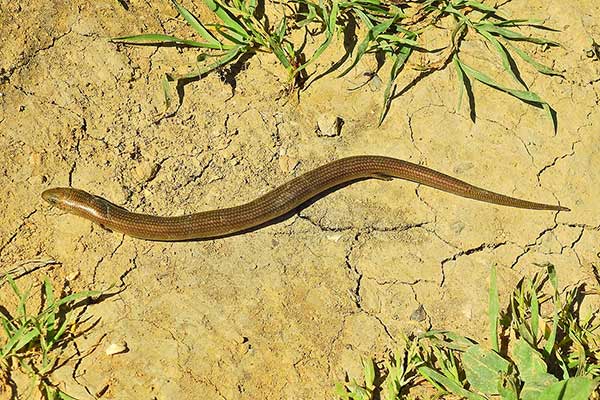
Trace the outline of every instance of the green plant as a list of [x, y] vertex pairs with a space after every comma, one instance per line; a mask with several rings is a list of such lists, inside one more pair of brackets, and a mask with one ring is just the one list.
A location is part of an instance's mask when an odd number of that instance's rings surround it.
[[[309, 61], [313, 61], [318, 56], [330, 45], [331, 39], [338, 30], [347, 29], [348, 21], [352, 21], [361, 26], [366, 33], [358, 47], [353, 61], [339, 76], [347, 74], [366, 53], [379, 53], [387, 60], [391, 60], [392, 65], [384, 94], [384, 103], [380, 118], [380, 124], [384, 118], [396, 91], [395, 82], [411, 55], [414, 51], [436, 53], [444, 49], [425, 50], [427, 43], [419, 43], [419, 38], [426, 30], [431, 28], [445, 18], [452, 17], [454, 21], [454, 27], [450, 32], [449, 43], [444, 54], [438, 61], [426, 66], [416, 66], [425, 74], [443, 68], [451, 59], [454, 63], [461, 85], [459, 96], [459, 108], [461, 103], [464, 89], [470, 90], [468, 79], [472, 78], [489, 86], [509, 94], [525, 102], [544, 108], [551, 118], [555, 117], [550, 106], [535, 93], [531, 91], [520, 77], [516, 62], [509, 48], [520, 58], [534, 67], [538, 72], [548, 75], [561, 75], [560, 73], [538, 62], [517, 46], [515, 42], [528, 42], [544, 46], [558, 46], [557, 42], [537, 37], [527, 36], [515, 30], [526, 26], [545, 29], [538, 21], [502, 18], [498, 9], [476, 1], [458, 0], [433, 0], [412, 2], [356, 0], [345, 1], [317, 2], [309, 0], [293, 0], [305, 7], [306, 11], [298, 13], [302, 16], [302, 25], [317, 22], [322, 24], [326, 39]], [[464, 63], [458, 56], [461, 42], [469, 32], [476, 34], [498, 53], [504, 69], [516, 82], [520, 89], [509, 88], [498, 83], [487, 75]]]
[[339, 78], [347, 75], [359, 62], [366, 53], [378, 53], [392, 60], [392, 64], [384, 93], [384, 107], [380, 117], [381, 124], [392, 95], [392, 86], [414, 49], [425, 50], [417, 44], [418, 31], [412, 31], [410, 26], [402, 23], [410, 16], [404, 12], [402, 7], [391, 2], [363, 0], [346, 1], [316, 2], [309, 0], [293, 0], [292, 2], [300, 5], [296, 14], [299, 19], [299, 26], [304, 27], [317, 23], [321, 25], [326, 38], [305, 64], [299, 68], [304, 68], [317, 59], [329, 46], [334, 36], [347, 28], [350, 22], [362, 26], [366, 32], [364, 37], [356, 48], [356, 53], [351, 63], [340, 73]]
[[[470, 85], [467, 81], [470, 77], [486, 85], [511, 95], [524, 102], [543, 108], [553, 122], [554, 128], [556, 129], [555, 113], [548, 103], [535, 93], [531, 91], [521, 77], [514, 57], [510, 50], [521, 59], [532, 66], [540, 73], [551, 76], [563, 76], [560, 72], [538, 62], [514, 43], [527, 42], [544, 47], [559, 46], [557, 42], [538, 37], [524, 35], [516, 30], [526, 26], [541, 29], [549, 29], [542, 25], [540, 21], [516, 19], [505, 19], [499, 15], [499, 10], [489, 7], [480, 7], [474, 8], [482, 14], [476, 20], [469, 18], [451, 3], [446, 6], [447, 12], [454, 16], [457, 23], [452, 34], [453, 38], [462, 38], [466, 31], [471, 31], [484, 39], [491, 48], [496, 51], [501, 62], [504, 70], [520, 88], [511, 88], [500, 84], [484, 73], [477, 70], [461, 61], [457, 51], [453, 52], [452, 60], [462, 85], [459, 94], [459, 108], [461, 103], [464, 89], [470, 90]], [[462, 6], [474, 7], [471, 1], [462, 1]], [[453, 47], [458, 48], [458, 43], [453, 39]]]
[[[217, 54], [202, 52], [197, 58], [198, 63], [195, 71], [182, 75], [166, 74], [162, 84], [166, 101], [170, 103], [169, 82], [177, 82], [200, 77], [222, 66], [235, 61], [243, 55], [256, 52], [270, 52], [274, 54], [288, 72], [290, 77], [294, 77], [297, 57], [290, 42], [285, 39], [287, 28], [285, 15], [279, 22], [275, 28], [270, 27], [265, 17], [260, 19], [255, 16], [258, 4], [256, 0], [235, 0], [227, 2], [220, 2], [216, 0], [203, 0], [204, 4], [217, 16], [221, 23], [204, 25], [189, 11], [175, 0], [171, 0], [174, 6], [187, 23], [204, 41], [198, 41], [180, 38], [163, 34], [147, 34], [117, 37], [110, 41], [137, 44], [143, 43], [160, 45], [171, 44], [216, 50]], [[202, 65], [210, 56], [218, 59], [207, 65]]]
[[[430, 331], [405, 342], [404, 346], [385, 365], [385, 379], [379, 384], [375, 382], [375, 369], [371, 360], [365, 362], [365, 384], [358, 384], [355, 380], [335, 386], [340, 399], [366, 400], [373, 399], [375, 392], [380, 392], [383, 400], [402, 399], [417, 380], [428, 380], [439, 396], [449, 393], [471, 400], [483, 400], [492, 398], [531, 400], [535, 399], [546, 400], [600, 398], [598, 387], [600, 380], [600, 326], [598, 310], [585, 318], [580, 317], [577, 310], [584, 292], [582, 284], [559, 293], [556, 273], [552, 265], [546, 265], [543, 272], [538, 273], [531, 279], [523, 279], [517, 286], [505, 311], [501, 312], [499, 307], [495, 267], [491, 273], [489, 312], [491, 348], [487, 348], [473, 340], [453, 332], [441, 331]], [[548, 281], [551, 287], [550, 294], [545, 293]]]
[[76, 321], [73, 317], [73, 311], [80, 306], [81, 301], [102, 294], [97, 291], [88, 291], [71, 294], [61, 298], [56, 298], [52, 285], [48, 279], [44, 280], [43, 300], [39, 314], [31, 313], [28, 309], [28, 301], [30, 297], [30, 290], [22, 292], [10, 276], [6, 276], [6, 280], [9, 284], [18, 300], [17, 308], [12, 316], [4, 307], [0, 308], [0, 322], [3, 328], [3, 335], [0, 335], [0, 380], [9, 385], [14, 385], [10, 374], [17, 368], [30, 377], [30, 386], [25, 392], [30, 393], [26, 397], [30, 396], [37, 387], [46, 399], [57, 399], [70, 400], [74, 398], [59, 389], [56, 385], [51, 382], [50, 374], [75, 355], [64, 358], [63, 353], [68, 343], [76, 337]]
[[[203, 0], [205, 5], [218, 17], [221, 23], [204, 25], [177, 1], [171, 0], [180, 14], [202, 39], [202, 41], [184, 39], [162, 34], [146, 34], [114, 38], [113, 41], [135, 44], [143, 43], [161, 45], [169, 44], [197, 47], [218, 52], [217, 54], [202, 52], [198, 57], [198, 66], [194, 72], [181, 76], [166, 75], [163, 84], [166, 99], [169, 104], [169, 82], [176, 82], [201, 76], [238, 59], [245, 54], [260, 52], [273, 52], [288, 72], [290, 87], [294, 87], [294, 79], [325, 52], [336, 36], [357, 26], [363, 37], [356, 45], [353, 59], [338, 76], [344, 76], [354, 69], [366, 54], [375, 53], [383, 63], [390, 62], [388, 77], [383, 96], [383, 105], [379, 121], [383, 121], [393, 100], [405, 91], [398, 91], [396, 80], [415, 52], [434, 54], [442, 53], [437, 60], [424, 65], [412, 65], [424, 76], [453, 63], [461, 84], [458, 103], [460, 108], [465, 89], [470, 97], [470, 106], [474, 104], [470, 81], [472, 79], [513, 96], [524, 102], [545, 109], [556, 127], [555, 113], [547, 102], [529, 89], [521, 77], [515, 58], [521, 59], [544, 75], [562, 75], [553, 69], [538, 62], [516, 44], [525, 42], [545, 47], [558, 46], [558, 42], [523, 34], [521, 30], [527, 28], [551, 30], [538, 21], [503, 18], [499, 9], [474, 0], [419, 0], [415, 1], [393, 0], [386, 1], [380, 0], [295, 0], [280, 3], [286, 6], [274, 28], [269, 25], [267, 13], [271, 10], [261, 3], [265, 13], [257, 16], [258, 0]], [[468, 34], [484, 41], [490, 51], [497, 53], [504, 70], [516, 83], [516, 88], [500, 84], [486, 74], [465, 63], [459, 56], [461, 43]], [[420, 41], [426, 31], [439, 27], [447, 20], [453, 20], [452, 28], [445, 29], [448, 37], [447, 43], [443, 48], [427, 49], [427, 44]], [[324, 35], [323, 41], [306, 61], [303, 54], [307, 35]], [[304, 42], [298, 45], [291, 38], [293, 30], [304, 30]], [[347, 53], [345, 57], [318, 77], [339, 68], [352, 55]], [[217, 57], [217, 61], [203, 67], [207, 57]], [[470, 114], [475, 115], [473, 107]]]

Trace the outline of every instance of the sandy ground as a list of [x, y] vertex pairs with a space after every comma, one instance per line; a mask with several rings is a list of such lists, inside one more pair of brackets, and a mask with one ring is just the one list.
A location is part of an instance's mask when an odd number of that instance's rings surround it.
[[[522, 69], [525, 81], [558, 110], [559, 128], [556, 134], [542, 111], [476, 83], [477, 122], [472, 124], [466, 107], [456, 111], [458, 82], [451, 67], [413, 84], [393, 105], [383, 126], [376, 126], [383, 89], [368, 85], [357, 91], [348, 91], [363, 80], [368, 61], [343, 80], [328, 76], [311, 85], [296, 102], [281, 94], [287, 78], [274, 57], [267, 55], [252, 57], [231, 84], [215, 74], [187, 85], [180, 110], [166, 119], [159, 81], [164, 72], [184, 70], [197, 54], [192, 50], [115, 45], [107, 37], [146, 32], [185, 34], [186, 30], [167, 0], [128, 1], [129, 11], [115, 1], [6, 2], [0, 5], [0, 251], [1, 273], [26, 260], [55, 260], [18, 280], [20, 285], [37, 287], [46, 275], [59, 287], [67, 285], [74, 290], [103, 289], [114, 283], [121, 293], [87, 308], [86, 313], [100, 322], [74, 342], [78, 352], [87, 355], [58, 369], [51, 379], [77, 398], [154, 399], [332, 399], [334, 382], [359, 373], [361, 355], [380, 359], [406, 334], [429, 328], [454, 329], [485, 342], [489, 267], [497, 264], [503, 300], [520, 278], [538, 270], [534, 263], [554, 262], [562, 284], [595, 283], [593, 268], [600, 263], [600, 134], [600, 61], [585, 56], [594, 38], [600, 42], [599, 2], [590, 0], [513, 1], [505, 7], [517, 17], [540, 17], [562, 32], [543, 34], [564, 43], [564, 48], [535, 52], [539, 60], [565, 71], [565, 79], [540, 76], [527, 66]], [[348, 187], [319, 200], [286, 220], [251, 233], [223, 239], [181, 243], [146, 242], [111, 233], [84, 220], [52, 209], [39, 198], [42, 189], [70, 185], [93, 192], [136, 211], [172, 215], [234, 205], [249, 200], [298, 174], [341, 156], [378, 153], [417, 162], [496, 191], [528, 199], [571, 206], [571, 213], [532, 212], [478, 203], [405, 182], [366, 181]], [[477, 41], [464, 43], [465, 57], [481, 58], [492, 75], [500, 75], [499, 65]], [[323, 138], [314, 131], [319, 118], [345, 120], [340, 136]], [[124, 341], [129, 352], [107, 357], [106, 347]], [[9, 308], [12, 303], [6, 285], [0, 289], [1, 302]], [[400, 84], [409, 84], [415, 73], [408, 70]], [[339, 56], [333, 49], [318, 67]], [[598, 308], [598, 298], [589, 298], [588, 309]]]

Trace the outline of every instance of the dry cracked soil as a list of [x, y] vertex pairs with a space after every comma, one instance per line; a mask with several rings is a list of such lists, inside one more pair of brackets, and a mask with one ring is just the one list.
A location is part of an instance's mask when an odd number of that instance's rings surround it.
[[[384, 124], [377, 126], [383, 88], [376, 80], [358, 89], [375, 62], [368, 58], [344, 79], [328, 74], [295, 96], [285, 93], [286, 75], [274, 57], [266, 53], [249, 58], [236, 74], [214, 73], [185, 85], [179, 110], [166, 117], [160, 81], [165, 72], [183, 72], [198, 54], [192, 49], [114, 44], [106, 39], [120, 35], [155, 32], [185, 35], [186, 29], [168, 0], [35, 1], [0, 2], [0, 272], [17, 271], [18, 284], [39, 292], [43, 276], [67, 291], [112, 288], [113, 295], [84, 309], [95, 324], [69, 344], [78, 355], [57, 369], [50, 378], [64, 390], [78, 399], [332, 399], [334, 382], [361, 374], [361, 357], [380, 359], [405, 335], [433, 328], [457, 330], [486, 344], [488, 283], [491, 265], [497, 265], [501, 298], [504, 302], [517, 281], [537, 271], [536, 263], [554, 263], [562, 286], [582, 282], [595, 285], [594, 271], [600, 262], [600, 62], [593, 53], [593, 40], [600, 41], [600, 3], [594, 0], [515, 0], [503, 6], [511, 16], [538, 17], [560, 32], [543, 32], [543, 36], [560, 41], [563, 47], [544, 50], [528, 47], [537, 59], [564, 72], [564, 78], [543, 76], [524, 65], [522, 78], [558, 111], [557, 132], [543, 111], [475, 82], [476, 123], [465, 105], [457, 110], [458, 79], [451, 66], [414, 82], [416, 72], [409, 67], [398, 83], [407, 90], [393, 102]], [[95, 193], [131, 210], [168, 216], [234, 205], [248, 201], [299, 174], [334, 159], [355, 154], [385, 154], [419, 163], [495, 191], [538, 201], [568, 205], [571, 213], [537, 212], [490, 205], [460, 198], [408, 182], [370, 180], [356, 183], [324, 197], [286, 219], [249, 233], [216, 240], [176, 243], [147, 242], [112, 233], [85, 220], [53, 209], [39, 197], [47, 187], [70, 185]], [[492, 76], [502, 76], [502, 66], [479, 41], [466, 40], [462, 51], [483, 63]], [[325, 136], [316, 126], [330, 124], [338, 117], [345, 121], [339, 135]], [[342, 54], [332, 47], [312, 69], [325, 69]], [[0, 304], [8, 309], [15, 305], [8, 284], [0, 287]], [[109, 345], [125, 342], [127, 352], [107, 356]], [[185, 4], [200, 16], [207, 14], [199, 2]], [[24, 390], [27, 381], [15, 376], [16, 391]], [[591, 297], [585, 306], [597, 310], [599, 299]]]

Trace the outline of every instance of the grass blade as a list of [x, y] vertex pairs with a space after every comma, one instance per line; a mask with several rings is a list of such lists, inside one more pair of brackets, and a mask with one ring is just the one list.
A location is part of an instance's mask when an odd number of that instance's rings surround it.
[[327, 49], [331, 42], [333, 38], [336, 31], [336, 23], [339, 11], [339, 4], [337, 0], [333, 0], [332, 5], [331, 11], [328, 18], [326, 20], [325, 40], [317, 49], [310, 58], [310, 59], [295, 70], [296, 74], [304, 69], [320, 56]]
[[196, 17], [189, 12], [186, 8], [181, 5], [175, 0], [171, 0], [173, 4], [179, 13], [185, 20], [194, 30], [210, 44], [219, 47], [222, 45], [200, 22]]
[[23, 299], [23, 296], [20, 290], [16, 284], [14, 280], [11, 275], [6, 275], [6, 278], [11, 288], [18, 298], [21, 300]]
[[497, 13], [499, 10], [495, 8], [476, 1], [472, 1], [470, 0], [464, 2], [464, 5], [468, 6], [483, 12]]
[[285, 16], [281, 21], [279, 26], [273, 35], [268, 36], [267, 40], [270, 48], [283, 66], [289, 71], [292, 67], [290, 58], [284, 49], [281, 45], [286, 31], [287, 26], [287, 22]]
[[551, 76], [559, 76], [564, 78], [564, 74], [536, 61], [530, 56], [525, 52], [519, 48], [509, 43], [508, 44], [511, 48], [517, 55], [526, 62], [533, 66], [537, 71], [543, 74]]
[[[197, 78], [202, 76], [234, 60], [241, 55], [249, 51], [246, 46], [236, 46], [217, 61], [204, 68], [200, 68], [195, 72], [187, 74], [179, 75], [170, 77], [170, 80], [176, 81]], [[199, 60], [205, 58], [204, 55], [200, 55]]]
[[3, 356], [5, 356], [11, 352], [17, 343], [20, 339], [25, 333], [26, 327], [22, 326], [17, 330], [10, 336], [8, 341], [3, 345], [2, 352]]
[[499, 303], [499, 297], [497, 283], [497, 269], [495, 264], [491, 267], [490, 278], [489, 301], [489, 310], [488, 312], [490, 328], [490, 336], [492, 343], [492, 349], [497, 352], [499, 352], [498, 324], [499, 318], [499, 312], [500, 308]]
[[12, 349], [13, 352], [16, 352], [27, 345], [40, 335], [40, 331], [35, 328], [17, 337], [18, 339]]
[[2, 314], [0, 312], [0, 321], [2, 324], [5, 333], [7, 337], [11, 337], [14, 333], [16, 329], [16, 328], [12, 322]]
[[[54, 297], [54, 293], [52, 285], [49, 279], [46, 277], [44, 280], [45, 305], [53, 305], [55, 300]], [[48, 332], [49, 337], [50, 335], [51, 337], [55, 327], [55, 317], [54, 313], [50, 313], [47, 318], [44, 325]]]
[[158, 45], [172, 43], [194, 47], [214, 49], [220, 49], [223, 47], [219, 44], [215, 45], [210, 43], [205, 43], [184, 39], [162, 34], [142, 34], [140, 35], [126, 36], [111, 38], [110, 42], [122, 42], [130, 44], [153, 44]]
[[533, 340], [532, 344], [535, 345], [537, 344], [537, 336], [539, 329], [540, 308], [536, 290], [533, 288], [531, 295], [531, 310], [530, 308], [531, 316], [531, 326], [532, 340]]
[[395, 81], [397, 77], [403, 68], [410, 55], [412, 52], [412, 47], [406, 46], [402, 46], [399, 53], [393, 57], [394, 61], [386, 87], [384, 93], [384, 102], [381, 114], [378, 123], [380, 126], [382, 123], [389, 110], [392, 96], [392, 88]]
[[506, 19], [508, 20], [495, 21], [493, 25], [504, 27], [519, 27], [526, 26], [549, 31], [556, 32], [560, 32], [560, 30], [549, 27], [543, 25], [544, 21], [539, 19]]
[[214, 12], [223, 22], [225, 27], [229, 29], [233, 32], [232, 35], [237, 37], [238, 40], [243, 41], [248, 40], [248, 32], [238, 21], [230, 12], [225, 6], [215, 0], [204, 0], [204, 2], [212, 12]]
[[450, 379], [442, 374], [431, 368], [426, 366], [422, 366], [417, 368], [418, 372], [426, 379], [432, 383], [436, 382], [440, 384], [447, 390], [451, 392], [456, 395], [461, 396], [469, 400], [486, 400], [486, 398], [471, 392], [465, 389], [460, 385], [456, 382]]
[[534, 104], [542, 108], [546, 111], [553, 123], [555, 131], [557, 128], [556, 121], [554, 117], [554, 113], [549, 104], [540, 98], [536, 93], [529, 91], [518, 90], [505, 87], [497, 83], [486, 75], [476, 70], [461, 62], [461, 67], [467, 75], [491, 87], [511, 95], [525, 102]]
[[457, 74], [458, 79], [461, 84], [459, 88], [457, 110], [460, 110], [461, 107], [465, 89], [467, 85], [466, 84], [466, 80], [465, 82], [466, 77], [465, 73], [462, 68], [461, 63], [456, 55], [454, 55], [453, 58], [453, 63], [455, 67]]
[[560, 305], [561, 303], [559, 295], [558, 286], [558, 280], [555, 267], [551, 264], [547, 264], [547, 273], [554, 290], [553, 296], [554, 302], [553, 318], [552, 322], [552, 326], [551, 330], [544, 347], [544, 351], [549, 355], [552, 354], [555, 344], [557, 335], [559, 320]]
[[[51, 309], [55, 309], [59, 307], [64, 304], [77, 300], [98, 296], [102, 294], [102, 291], [84, 291], [82, 292], [74, 293], [58, 300]], [[49, 309], [51, 308], [47, 308], [47, 310]]]
[[469, 115], [471, 120], [475, 122], [477, 117], [476, 113], [475, 98], [473, 90], [471, 81], [469, 77], [466, 73], [463, 68], [463, 63], [455, 52], [453, 56], [453, 63], [456, 69], [458, 78], [461, 83], [459, 90], [457, 110], [460, 110], [464, 93], [466, 93], [468, 98], [469, 106]]
[[509, 29], [499, 27], [491, 23], [487, 22], [479, 24], [480, 27], [484, 27], [489, 32], [503, 37], [510, 40], [525, 41], [540, 45], [561, 46], [558, 42], [542, 38], [526, 36], [520, 33], [513, 31]]
[[165, 74], [162, 79], [161, 82], [161, 86], [162, 88], [165, 101], [165, 105], [167, 110], [169, 110], [171, 105], [172, 97], [171, 99], [170, 88], [170, 81], [168, 75]]
[[519, 84], [523, 86], [525, 90], [529, 90], [527, 86], [523, 81], [517, 74], [516, 67], [514, 61], [504, 46], [491, 34], [484, 28], [476, 28], [477, 32], [481, 35], [492, 44], [498, 53], [500, 57], [505, 71]]
[[358, 46], [357, 53], [351, 65], [337, 77], [342, 77], [346, 75], [349, 71], [353, 69], [367, 51], [369, 49], [369, 45], [374, 41], [377, 40], [378, 36], [388, 30], [391, 25], [396, 21], [397, 17], [393, 17], [385, 22], [377, 25], [370, 29], [366, 36], [363, 40]]
[[58, 341], [62, 336], [71, 322], [70, 319], [70, 314], [65, 315], [65, 319], [61, 325], [53, 338], [54, 343], [55, 342], [59, 342]]

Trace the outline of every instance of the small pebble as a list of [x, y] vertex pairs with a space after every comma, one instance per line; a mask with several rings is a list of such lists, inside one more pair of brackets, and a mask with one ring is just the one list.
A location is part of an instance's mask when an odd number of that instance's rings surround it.
[[67, 275], [66, 280], [70, 282], [73, 281], [79, 277], [80, 273], [80, 271], [78, 270], [71, 273], [72, 274]]
[[112, 355], [124, 353], [128, 352], [129, 350], [125, 341], [122, 341], [118, 343], [112, 343], [107, 347], [105, 351], [107, 355]]
[[419, 307], [411, 314], [410, 319], [414, 321], [421, 322], [422, 322], [427, 318], [427, 314], [423, 306], [424, 305], [419, 305]]
[[322, 115], [317, 122], [317, 126], [315, 131], [318, 137], [335, 137], [340, 135], [344, 121], [341, 117], [337, 116], [332, 120], [331, 116], [326, 115]]
[[329, 240], [337, 243], [343, 236], [343, 233], [335, 233], [327, 235], [327, 239]]
[[284, 155], [279, 158], [278, 162], [279, 164], [280, 170], [286, 173], [288, 173], [294, 170], [298, 164], [298, 160], [295, 159], [285, 155]]
[[146, 182], [150, 180], [154, 176], [155, 176], [158, 171], [158, 165], [154, 165], [147, 161], [141, 161], [134, 169], [134, 174], [138, 181], [139, 182]]

